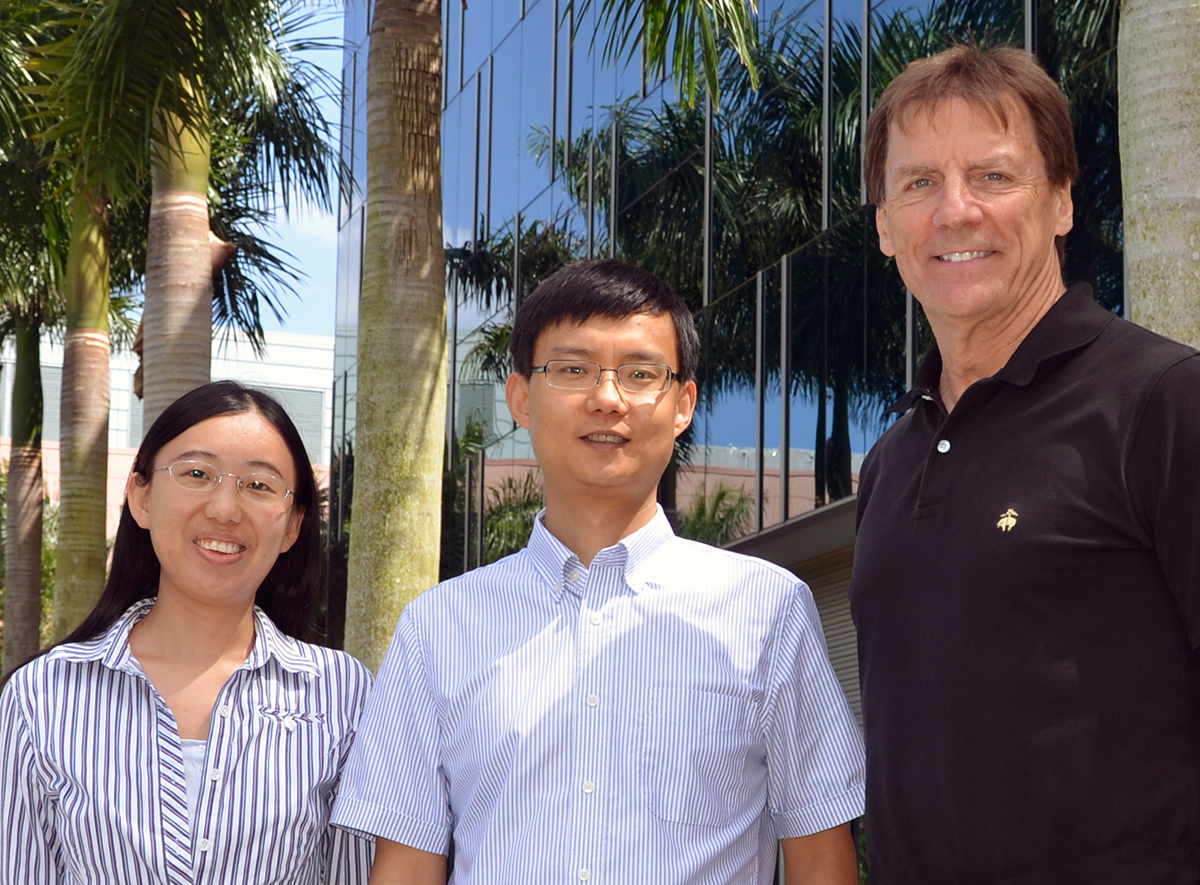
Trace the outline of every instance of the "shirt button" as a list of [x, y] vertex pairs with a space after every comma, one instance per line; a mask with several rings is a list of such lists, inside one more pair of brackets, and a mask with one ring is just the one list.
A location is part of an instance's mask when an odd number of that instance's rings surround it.
[[578, 877], [580, 881], [587, 881], [590, 879], [591, 875], [590, 871], [586, 868], [581, 868], [578, 872]]
[[576, 570], [572, 570], [572, 571], [568, 573], [568, 581], [575, 582], [579, 580], [581, 576], [580, 572]]
[[198, 848], [202, 851], [207, 851], [211, 849], [212, 845], [212, 841], [206, 838], [199, 839]]
[[591, 624], [595, 626], [599, 626], [602, 622], [602, 615], [598, 612], [592, 612], [589, 619]]
[[218, 710], [219, 715], [224, 718], [228, 718], [232, 712], [232, 707], [229, 705], [222, 705]]
[[946, 439], [941, 439], [937, 444], [937, 451], [940, 453], [946, 453], [951, 449], [951, 445], [950, 441]]
[[215, 781], [219, 780], [221, 776], [221, 772], [219, 768], [214, 768], [210, 770], [208, 775], [210, 780]]
[[599, 698], [596, 694], [592, 694], [587, 697], [586, 702], [588, 706], [594, 708], [599, 704]]
[[585, 794], [591, 794], [595, 789], [595, 784], [590, 781], [584, 781], [582, 785], [582, 789]]

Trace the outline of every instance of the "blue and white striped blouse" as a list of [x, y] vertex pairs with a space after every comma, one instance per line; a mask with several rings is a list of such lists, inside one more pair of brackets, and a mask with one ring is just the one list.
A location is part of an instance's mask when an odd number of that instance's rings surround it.
[[589, 881], [627, 885], [752, 885], [771, 881], [779, 838], [806, 836], [862, 814], [863, 752], [859, 731], [831, 668], [811, 592], [795, 576], [770, 564], [675, 537], [661, 510], [650, 524], [597, 555], [588, 569], [538, 522], [526, 550], [438, 586], [406, 606], [364, 715], [334, 812], [334, 822], [431, 852], [445, 853], [455, 841], [454, 883], [491, 885]]
[[151, 598], [132, 606], [102, 637], [56, 648], [15, 672], [0, 697], [0, 885], [59, 883], [106, 885], [268, 883], [291, 885], [366, 882], [374, 849], [370, 841], [330, 827], [328, 820], [340, 776], [371, 681], [368, 670], [346, 654], [302, 643], [281, 633], [264, 613], [255, 609], [256, 638], [252, 653], [220, 691], [210, 726], [194, 831], [189, 817], [181, 745], [174, 718], [133, 657], [128, 642], [129, 631], [154, 605]]

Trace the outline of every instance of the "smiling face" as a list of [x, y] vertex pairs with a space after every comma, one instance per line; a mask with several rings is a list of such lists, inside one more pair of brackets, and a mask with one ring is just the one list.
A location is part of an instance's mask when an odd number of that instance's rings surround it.
[[971, 327], [1009, 322], [1025, 314], [1040, 315], [1064, 291], [1054, 240], [1071, 229], [1073, 210], [1069, 184], [1058, 187], [1050, 185], [1027, 108], [1014, 101], [1009, 103], [1007, 128], [990, 112], [955, 97], [938, 102], [931, 116], [926, 105], [909, 109], [889, 131], [884, 197], [877, 210], [877, 224], [882, 252], [895, 257], [902, 278], [924, 308], [935, 331], [955, 323]]
[[[618, 387], [613, 372], [605, 372], [599, 386], [579, 391], [549, 387], [543, 374], [509, 376], [507, 387], [507, 401], [516, 422], [530, 430], [534, 450], [544, 475], [547, 509], [582, 508], [594, 503], [618, 501], [629, 506], [631, 513], [653, 508], [658, 482], [672, 455], [675, 438], [689, 426], [695, 403], [695, 382], [675, 380], [668, 392], [631, 394]], [[611, 369], [626, 363], [657, 363], [678, 369], [675, 329], [669, 313], [655, 316], [636, 314], [617, 319], [598, 316], [579, 324], [561, 323], [546, 328], [537, 336], [532, 363], [539, 366], [552, 359], [582, 359]]]
[[270, 473], [280, 477], [289, 489], [295, 489], [297, 479], [293, 459], [281, 435], [265, 418], [253, 411], [218, 416], [197, 423], [162, 447], [152, 466], [160, 469], [185, 458], [209, 462], [219, 473], [228, 474], [212, 491], [195, 491], [179, 487], [165, 470], [156, 470], [148, 483], [134, 474], [126, 486], [130, 512], [137, 524], [148, 531], [161, 568], [159, 596], [175, 594], [203, 604], [250, 606], [257, 590], [279, 556], [294, 544], [304, 513], [288, 495], [286, 507], [264, 505], [245, 498], [236, 487], [235, 477], [248, 473]]

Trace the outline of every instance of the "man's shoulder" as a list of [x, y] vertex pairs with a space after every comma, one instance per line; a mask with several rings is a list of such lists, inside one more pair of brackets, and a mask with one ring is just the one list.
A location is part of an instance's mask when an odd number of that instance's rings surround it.
[[[1172, 366], [1195, 358], [1198, 354], [1195, 348], [1172, 339], [1132, 322], [1119, 319], [1108, 324], [1092, 346], [1093, 357], [1104, 362], [1120, 377], [1135, 379], [1141, 374], [1157, 377]], [[1120, 364], [1111, 362], [1120, 359]]]
[[459, 608], [474, 601], [539, 583], [540, 576], [526, 549], [522, 549], [501, 559], [444, 580], [420, 594], [405, 607], [405, 611], [422, 617], [447, 608]]
[[676, 536], [664, 547], [661, 572], [676, 576], [675, 580], [688, 581], [697, 576], [703, 577], [702, 586], [717, 589], [723, 586], [734, 587], [752, 586], [760, 588], [777, 587], [781, 590], [788, 590], [804, 584], [795, 574], [780, 566], [761, 558]]

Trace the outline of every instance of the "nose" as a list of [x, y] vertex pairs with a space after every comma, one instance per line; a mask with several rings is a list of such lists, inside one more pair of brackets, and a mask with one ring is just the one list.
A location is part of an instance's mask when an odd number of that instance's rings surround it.
[[212, 518], [228, 522], [239, 522], [242, 515], [242, 495], [237, 485], [239, 477], [229, 474], [222, 474], [219, 479], [217, 486], [208, 493], [207, 512]]
[[955, 228], [976, 223], [980, 220], [980, 209], [976, 196], [967, 181], [952, 177], [947, 179], [941, 187], [933, 218], [934, 224], [940, 227]]
[[623, 391], [618, 382], [617, 370], [613, 368], [604, 368], [600, 371], [598, 383], [592, 391], [591, 399], [597, 409], [607, 411], [624, 411], [627, 405]]

